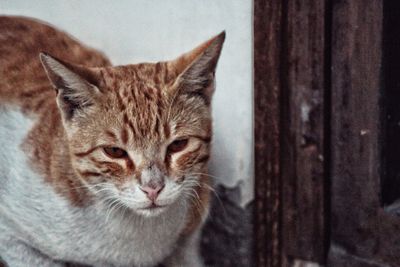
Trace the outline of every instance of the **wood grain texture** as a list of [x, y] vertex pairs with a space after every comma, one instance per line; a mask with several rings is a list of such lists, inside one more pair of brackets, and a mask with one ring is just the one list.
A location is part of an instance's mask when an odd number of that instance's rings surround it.
[[325, 50], [325, 2], [317, 0], [287, 0], [286, 16], [283, 45], [285, 51], [282, 51], [285, 67], [282, 74], [282, 165], [281, 169], [283, 188], [282, 192], [283, 218], [283, 245], [285, 253], [289, 256], [323, 263], [325, 259], [325, 219], [324, 141], [324, 132]]
[[[349, 0], [333, 2], [332, 39], [332, 127], [331, 138], [332, 180], [332, 199], [331, 248], [329, 254], [329, 266], [367, 266], [365, 262], [371, 262], [371, 266], [400, 266], [400, 219], [383, 212], [380, 201], [380, 159], [381, 140], [380, 135], [381, 129], [379, 100], [380, 96], [382, 36], [382, 1], [366, 0]], [[344, 265], [344, 254], [353, 264]]]
[[280, 62], [281, 18], [281, 1], [272, 1], [254, 0], [254, 65], [255, 71], [254, 76], [255, 82], [254, 86], [255, 138], [255, 204], [255, 239], [256, 245], [255, 250], [256, 266], [276, 267], [281, 266], [280, 219], [280, 164], [279, 160], [280, 154], [279, 130], [280, 116], [280, 76], [279, 72]]

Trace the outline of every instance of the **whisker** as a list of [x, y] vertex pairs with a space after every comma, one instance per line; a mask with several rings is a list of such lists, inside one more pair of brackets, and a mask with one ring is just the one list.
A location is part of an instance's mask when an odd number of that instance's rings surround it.
[[205, 218], [205, 214], [201, 211], [205, 210], [203, 205], [199, 198], [193, 194], [189, 192], [186, 192], [187, 196], [189, 196], [189, 199], [194, 206], [197, 211], [197, 212], [201, 217], [203, 221]]
[[[189, 185], [193, 185], [195, 184], [200, 187], [206, 188], [212, 192], [214, 196], [215, 196], [225, 215], [226, 217], [227, 215], [227, 213], [226, 208], [220, 196], [216, 190], [217, 189], [215, 189], [206, 183], [199, 183], [198, 181], [194, 181], [192, 177], [189, 176], [187, 180]], [[212, 217], [210, 214], [210, 218], [212, 219]]]
[[192, 175], [202, 175], [212, 178], [216, 179], [223, 180], [223, 177], [219, 177], [214, 175], [212, 175], [205, 173], [197, 172], [193, 172], [195, 173], [189, 173]]
[[119, 201], [119, 199], [114, 199], [110, 205], [110, 207], [106, 213], [106, 223], [108, 223], [109, 216], [110, 216], [114, 206], [117, 205], [118, 205]]

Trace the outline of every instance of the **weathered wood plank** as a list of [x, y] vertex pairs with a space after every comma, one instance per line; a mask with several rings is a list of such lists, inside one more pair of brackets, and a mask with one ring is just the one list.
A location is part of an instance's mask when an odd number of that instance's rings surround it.
[[332, 181], [332, 199], [331, 248], [329, 254], [329, 266], [343, 266], [343, 254], [352, 259], [353, 265], [346, 266], [368, 266], [363, 263], [371, 262], [371, 266], [400, 266], [400, 219], [384, 212], [381, 206], [380, 195], [381, 140], [380, 136], [381, 126], [379, 101], [381, 81], [382, 24], [382, 1], [368, 0], [333, 1], [332, 48], [332, 129], [331, 137]]
[[255, 253], [257, 266], [277, 267], [281, 265], [280, 226], [279, 222], [280, 208], [280, 179], [279, 152], [280, 148], [279, 137], [280, 107], [279, 103], [280, 91], [280, 76], [279, 72], [280, 60], [281, 18], [281, 1], [272, 1], [254, 0], [254, 77], [255, 81], [254, 88], [255, 144], [255, 222], [255, 238], [256, 244]]
[[[381, 2], [373, 0], [346, 0], [333, 3], [332, 62], [332, 130], [331, 134], [332, 168], [332, 214], [334, 221], [332, 225], [332, 236], [333, 242], [337, 242], [356, 253], [361, 244], [356, 244], [361, 232], [370, 228], [371, 215], [376, 216], [376, 209], [379, 205], [379, 197], [377, 193], [379, 172], [378, 134], [379, 130], [379, 109], [378, 105], [379, 91], [381, 47], [380, 43], [381, 31], [381, 17], [378, 10], [381, 10]], [[375, 242], [372, 237], [367, 243], [371, 250]], [[365, 210], [365, 205], [369, 206], [373, 214]], [[359, 224], [364, 221], [364, 225]]]
[[288, 256], [324, 263], [326, 253], [325, 220], [325, 199], [324, 192], [325, 188], [324, 169], [324, 128], [325, 46], [325, 1], [315, 0], [288, 0], [283, 43], [284, 48], [282, 52], [284, 60], [282, 95], [282, 142], [283, 150], [282, 154], [283, 216], [284, 251]]

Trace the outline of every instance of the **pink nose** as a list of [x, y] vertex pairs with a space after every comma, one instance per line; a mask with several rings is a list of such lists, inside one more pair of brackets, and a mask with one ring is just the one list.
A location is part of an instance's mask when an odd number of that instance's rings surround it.
[[140, 187], [140, 188], [147, 196], [150, 200], [155, 201], [159, 194], [162, 190], [164, 188], [164, 184], [160, 185], [148, 185]]

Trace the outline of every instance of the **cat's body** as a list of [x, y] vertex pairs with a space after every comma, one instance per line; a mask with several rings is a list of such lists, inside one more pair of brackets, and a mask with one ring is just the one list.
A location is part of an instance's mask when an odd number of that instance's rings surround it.
[[[215, 38], [174, 61], [118, 67], [114, 68], [103, 55], [78, 43], [65, 34], [41, 23], [24, 18], [0, 17], [0, 158], [0, 257], [10, 266], [63, 266], [67, 262], [98, 266], [152, 266], [163, 262], [169, 266], [202, 266], [197, 249], [200, 228], [207, 213], [209, 197], [208, 180], [205, 175], [211, 131], [209, 110], [210, 82], [193, 78], [209, 67], [213, 75], [223, 40]], [[66, 63], [42, 54], [42, 66], [38, 54], [43, 51], [72, 63]]]

